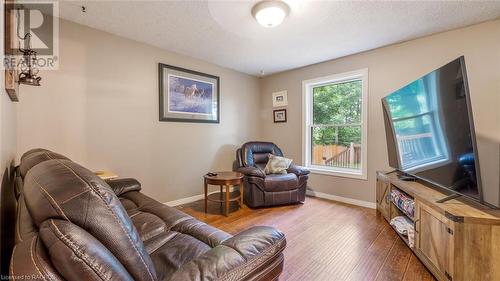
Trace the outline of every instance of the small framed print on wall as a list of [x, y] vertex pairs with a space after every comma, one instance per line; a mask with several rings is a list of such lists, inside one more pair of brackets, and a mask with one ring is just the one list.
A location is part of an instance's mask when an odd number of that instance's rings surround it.
[[287, 122], [287, 113], [286, 109], [280, 109], [276, 110], [273, 110], [273, 115], [274, 123], [282, 123]]
[[273, 107], [280, 107], [287, 106], [287, 91], [285, 90], [286, 91], [281, 91], [272, 93], [273, 101]]

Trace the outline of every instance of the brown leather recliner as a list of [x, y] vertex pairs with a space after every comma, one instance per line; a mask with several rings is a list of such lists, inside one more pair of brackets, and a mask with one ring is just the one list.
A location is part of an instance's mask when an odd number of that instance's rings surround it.
[[292, 164], [288, 169], [286, 174], [273, 174], [265, 175], [264, 170], [269, 158], [269, 154], [283, 157], [283, 153], [279, 147], [273, 143], [269, 142], [246, 142], [241, 148], [237, 150], [237, 170], [245, 175], [244, 180], [244, 198], [245, 204], [253, 208], [297, 203], [304, 202], [309, 171], [299, 166]]
[[232, 236], [152, 199], [140, 192], [141, 184], [133, 179], [121, 179], [105, 182], [86, 169], [63, 156], [46, 150], [36, 149], [24, 154], [17, 169], [16, 190], [17, 203], [16, 240], [10, 263], [10, 275], [12, 279], [77, 280], [276, 280], [283, 269], [283, 250], [287, 241], [282, 233], [271, 227], [254, 227]]

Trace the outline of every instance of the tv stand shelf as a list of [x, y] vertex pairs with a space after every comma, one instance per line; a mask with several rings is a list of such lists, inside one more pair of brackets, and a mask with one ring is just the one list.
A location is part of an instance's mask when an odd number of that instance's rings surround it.
[[390, 203], [393, 205], [394, 205], [394, 207], [398, 209], [401, 213], [403, 215], [410, 219], [410, 220], [414, 222], [415, 221], [414, 217], [409, 216], [408, 214], [393, 202]]
[[405, 181], [398, 179], [397, 173], [389, 173], [377, 172], [377, 209], [384, 218], [389, 221], [400, 213], [390, 199], [391, 190], [397, 188], [413, 198], [415, 211], [415, 245], [411, 249], [415, 254], [434, 275], [437, 279], [442, 281], [451, 280], [500, 280], [500, 210], [492, 209], [474, 202], [469, 202], [462, 198], [454, 199], [441, 203], [435, 202], [447, 196], [447, 195], [418, 181]]

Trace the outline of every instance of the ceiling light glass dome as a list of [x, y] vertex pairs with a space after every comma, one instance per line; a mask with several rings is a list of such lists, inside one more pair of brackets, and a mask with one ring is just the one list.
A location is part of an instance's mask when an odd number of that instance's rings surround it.
[[252, 11], [252, 15], [254, 16], [258, 23], [265, 27], [274, 27], [282, 23], [285, 18], [289, 12], [289, 6], [285, 2], [276, 0], [272, 0], [268, 1], [263, 1], [258, 3], [253, 7]]

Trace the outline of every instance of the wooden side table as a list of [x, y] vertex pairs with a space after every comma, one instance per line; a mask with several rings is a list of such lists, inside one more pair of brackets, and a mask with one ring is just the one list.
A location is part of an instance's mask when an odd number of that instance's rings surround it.
[[[239, 201], [240, 209], [243, 205], [243, 174], [236, 172], [215, 172], [218, 174], [215, 176], [211, 176], [205, 175], [204, 178], [205, 209], [205, 213], [207, 213], [208, 205], [208, 201], [218, 202], [225, 205], [225, 216], [228, 216], [229, 212], [229, 206], [230, 202], [235, 201]], [[216, 185], [220, 186], [220, 193], [218, 194], [209, 194], [214, 196], [209, 196], [208, 191], [208, 185]], [[230, 187], [235, 185], [239, 185], [239, 190], [236, 196], [231, 196]], [[219, 195], [219, 198], [214, 198]], [[225, 188], [225, 191], [222, 189]]]

